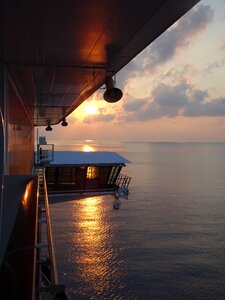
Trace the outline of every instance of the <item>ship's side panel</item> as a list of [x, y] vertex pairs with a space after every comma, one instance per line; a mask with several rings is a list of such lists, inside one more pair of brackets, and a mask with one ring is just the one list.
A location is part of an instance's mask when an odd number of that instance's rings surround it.
[[5, 100], [7, 103], [5, 111], [5, 118], [9, 120], [6, 123], [6, 146], [8, 150], [6, 160], [6, 173], [9, 175], [26, 175], [31, 174], [32, 170], [33, 160], [34, 127], [30, 117], [26, 108], [16, 89], [11, 81], [7, 79], [7, 96]]

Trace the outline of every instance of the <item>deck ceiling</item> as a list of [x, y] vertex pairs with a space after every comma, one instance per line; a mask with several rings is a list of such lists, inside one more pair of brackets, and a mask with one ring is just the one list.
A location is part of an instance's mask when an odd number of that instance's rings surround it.
[[106, 76], [117, 72], [200, 0], [158, 0], [154, 1], [146, 0], [68, 0], [64, 1], [48, 0], [4, 0], [4, 6], [1, 15], [4, 25], [3, 43], [4, 47], [4, 61], [10, 79], [28, 110], [35, 125], [57, 124], [75, 109], [104, 83]]

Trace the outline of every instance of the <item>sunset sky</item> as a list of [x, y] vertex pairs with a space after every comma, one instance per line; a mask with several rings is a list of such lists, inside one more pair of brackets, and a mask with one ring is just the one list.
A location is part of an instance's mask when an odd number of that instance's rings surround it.
[[106, 103], [103, 99], [103, 90], [101, 89], [86, 101], [67, 118], [69, 125], [65, 129], [60, 125], [54, 126], [52, 132], [46, 132], [42, 127], [38, 133], [46, 135], [48, 140], [60, 139], [69, 140], [95, 139], [99, 140], [170, 141], [225, 141], [225, 0], [203, 0], [142, 52], [122, 70], [116, 76], [117, 86], [123, 90], [124, 95], [121, 101], [114, 104]]

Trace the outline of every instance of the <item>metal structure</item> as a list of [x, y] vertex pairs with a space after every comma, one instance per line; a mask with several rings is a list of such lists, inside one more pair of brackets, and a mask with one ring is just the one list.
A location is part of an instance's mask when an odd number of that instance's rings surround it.
[[36, 298], [41, 300], [56, 299], [67, 299], [67, 296], [65, 292], [65, 286], [58, 283], [58, 276], [56, 263], [54, 246], [51, 225], [51, 221], [49, 209], [48, 195], [46, 182], [45, 175], [45, 171], [44, 167], [39, 167], [36, 169], [36, 173], [39, 178], [39, 188], [38, 211], [38, 237], [36, 247], [38, 249], [37, 258], [37, 265], [35, 277], [36, 287]]
[[4, 64], [6, 68], [7, 76], [18, 96], [23, 102], [34, 125], [45, 126], [59, 123], [93, 93], [105, 83], [106, 79], [114, 75], [134, 57], [199, 1], [197, 0], [163, 0], [151, 1], [141, 0], [137, 1], [101, 0], [95, 1], [91, 0], [45, 1], [26, 0], [22, 2], [18, 0], [3, 0], [3, 6], [0, 12], [0, 18], [4, 29], [3, 38]]

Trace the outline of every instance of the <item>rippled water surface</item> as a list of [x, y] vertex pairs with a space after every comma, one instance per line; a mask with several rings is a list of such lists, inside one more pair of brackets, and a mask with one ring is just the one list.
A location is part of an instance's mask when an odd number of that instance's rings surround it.
[[[112, 207], [113, 201], [112, 196], [96, 196], [79, 199], [75, 197], [66, 202], [60, 202], [66, 198], [58, 198], [57, 203], [51, 204], [51, 212], [58, 267], [60, 280], [66, 285], [71, 299], [196, 299], [225, 299], [225, 147], [224, 143], [109, 143], [105, 145], [89, 141], [90, 146], [97, 150], [106, 150], [119, 152], [133, 163], [127, 166], [123, 172], [132, 177], [129, 200], [123, 200], [120, 211], [114, 211]], [[58, 147], [58, 150], [79, 150], [83, 143], [71, 144]]]

